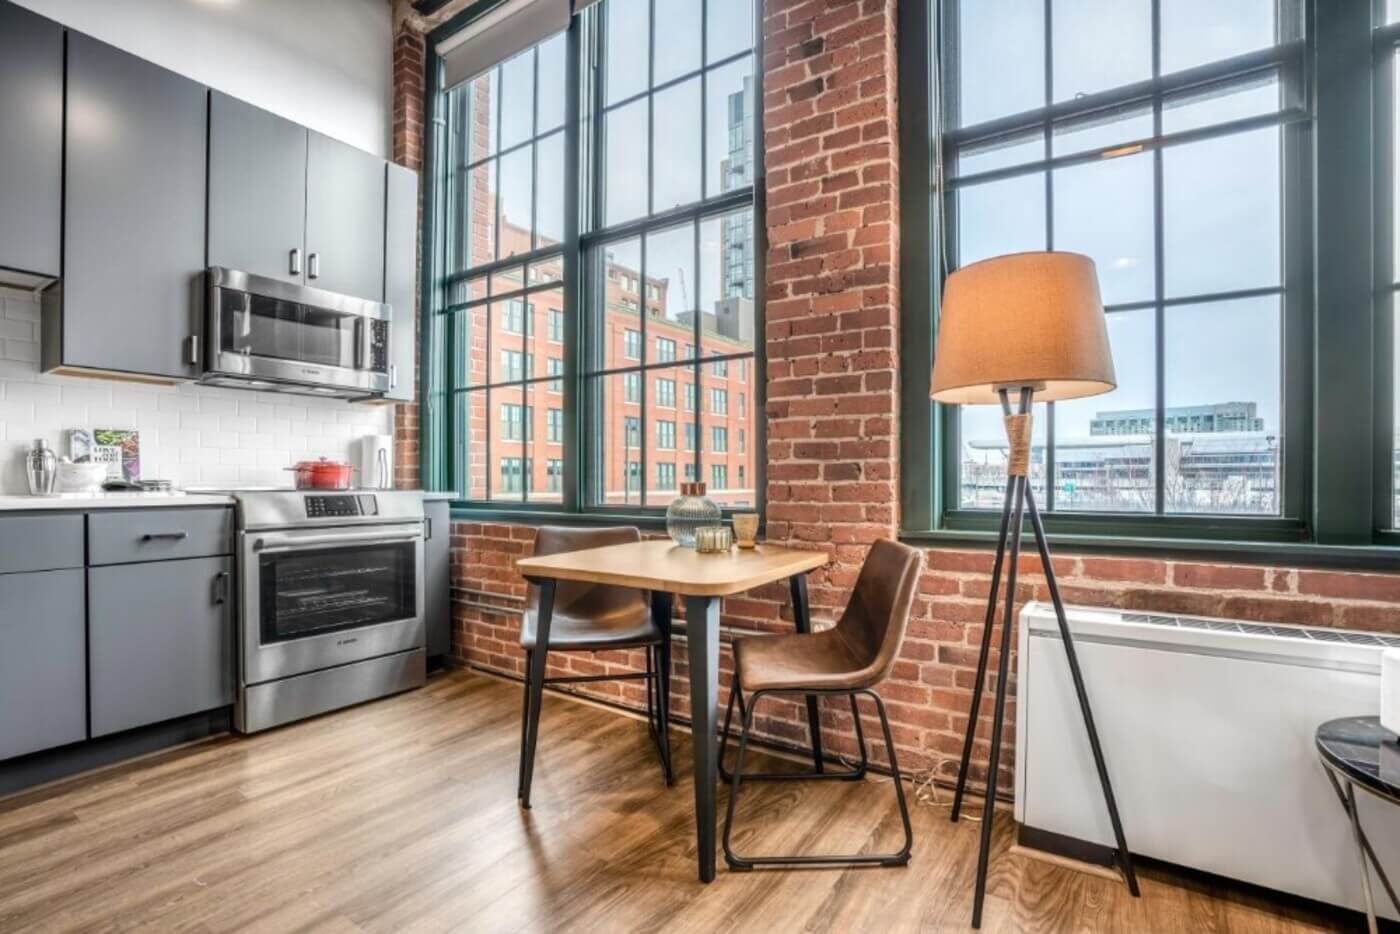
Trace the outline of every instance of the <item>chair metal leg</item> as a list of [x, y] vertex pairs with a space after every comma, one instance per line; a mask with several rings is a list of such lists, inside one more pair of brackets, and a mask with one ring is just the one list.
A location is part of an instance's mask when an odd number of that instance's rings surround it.
[[648, 688], [647, 707], [648, 731], [657, 748], [664, 780], [668, 786], [674, 783], [669, 747], [667, 710], [661, 673], [662, 665], [661, 659], [662, 651], [660, 645], [647, 647], [647, 684]]
[[[867, 690], [848, 692], [858, 725], [859, 715], [856, 699], [856, 693], [868, 694], [875, 700], [889, 754], [892, 774], [904, 830], [904, 844], [898, 852], [883, 854], [778, 855], [747, 857], [736, 853], [732, 844], [733, 829], [742, 780], [753, 779], [754, 775], [743, 772], [743, 764], [751, 732], [755, 709], [760, 699], [770, 693], [802, 693], [758, 691], [752, 697], [744, 713], [723, 837], [723, 844], [726, 861], [731, 869], [742, 871], [765, 865], [817, 866], [826, 865], [871, 865], [894, 866], [907, 865], [912, 849], [912, 829], [888, 720], [883, 702], [875, 692]], [[829, 773], [771, 775], [772, 779], [812, 780], [834, 777]], [[862, 771], [867, 760], [864, 739], [857, 724], [862, 748]]]
[[669, 637], [658, 647], [659, 665], [658, 697], [659, 701], [658, 717], [660, 726], [659, 736], [666, 782], [667, 786], [673, 786], [675, 781], [669, 736], [670, 710], [670, 688], [671, 650]]
[[524, 752], [527, 740], [529, 717], [531, 707], [530, 703], [531, 691], [530, 672], [532, 668], [532, 652], [527, 650], [525, 654], [525, 676], [522, 683], [522, 692], [521, 737], [520, 746], [521, 752], [518, 773], [518, 779], [517, 798], [521, 798], [523, 794], [525, 767], [525, 759]]
[[[744, 779], [751, 781], [779, 781], [796, 779], [854, 781], [863, 779], [867, 773], [868, 761], [858, 716], [856, 720], [856, 730], [861, 749], [861, 763], [854, 769], [834, 772], [814, 769], [798, 772], [752, 772], [745, 774]], [[741, 723], [746, 715], [746, 708], [736, 672], [720, 738], [718, 765], [721, 780], [727, 783], [733, 783], [733, 774], [724, 765], [734, 704], [738, 703]], [[810, 700], [816, 701], [814, 696], [808, 696]]]
[[529, 809], [534, 760], [537, 743], [548, 647], [556, 585], [555, 580], [545, 580], [540, 583], [539, 611], [536, 623], [536, 647], [531, 655], [529, 670], [529, 708], [526, 727], [525, 743], [522, 749], [522, 778], [519, 798], [522, 806]]

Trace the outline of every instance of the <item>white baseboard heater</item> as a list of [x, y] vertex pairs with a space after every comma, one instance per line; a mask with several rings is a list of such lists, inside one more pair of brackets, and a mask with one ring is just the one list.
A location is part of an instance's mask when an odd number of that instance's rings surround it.
[[[1130, 848], [1135, 853], [1350, 909], [1363, 909], [1357, 855], [1349, 823], [1322, 768], [1313, 742], [1317, 725], [1332, 718], [1378, 713], [1381, 650], [1400, 646], [1400, 638], [1365, 633], [1070, 607], [1068, 615]], [[1109, 848], [1114, 840], [1051, 605], [1032, 602], [1021, 613], [1017, 683], [1015, 816], [1029, 841], [1052, 834]], [[1364, 827], [1388, 875], [1400, 879], [1400, 810], [1357, 790]], [[1397, 917], [1373, 874], [1378, 912]]]

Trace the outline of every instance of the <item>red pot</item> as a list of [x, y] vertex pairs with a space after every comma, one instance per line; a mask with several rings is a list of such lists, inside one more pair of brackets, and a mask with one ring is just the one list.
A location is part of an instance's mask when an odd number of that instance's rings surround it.
[[297, 489], [336, 490], [350, 489], [353, 485], [353, 466], [347, 463], [335, 461], [323, 457], [315, 461], [302, 461], [290, 468], [295, 474], [295, 485]]

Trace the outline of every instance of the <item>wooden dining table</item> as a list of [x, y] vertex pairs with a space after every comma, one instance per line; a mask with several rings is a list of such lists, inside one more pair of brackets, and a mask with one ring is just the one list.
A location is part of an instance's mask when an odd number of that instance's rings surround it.
[[[652, 617], [663, 630], [669, 632], [675, 594], [685, 599], [693, 748], [695, 809], [700, 881], [713, 881], [716, 867], [716, 787], [718, 779], [718, 696], [720, 600], [782, 579], [789, 582], [797, 631], [810, 632], [806, 574], [828, 563], [826, 553], [766, 545], [707, 555], [666, 540], [650, 540], [521, 559], [516, 564], [521, 575], [540, 588], [537, 628], [537, 649], [531, 655], [531, 681], [543, 679], [556, 584], [560, 581], [585, 582], [635, 588], [650, 592]], [[815, 770], [822, 771], [823, 760], [816, 697], [806, 698]], [[538, 705], [534, 705], [526, 725], [526, 743], [532, 747], [538, 734]], [[528, 793], [532, 769], [528, 758], [523, 781]]]

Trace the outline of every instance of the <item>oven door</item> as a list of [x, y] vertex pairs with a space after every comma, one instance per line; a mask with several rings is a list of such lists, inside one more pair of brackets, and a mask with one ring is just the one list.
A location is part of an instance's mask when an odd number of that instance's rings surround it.
[[242, 595], [241, 682], [245, 686], [417, 648], [425, 645], [424, 602], [424, 551], [422, 522], [389, 525], [241, 533], [240, 572]]

